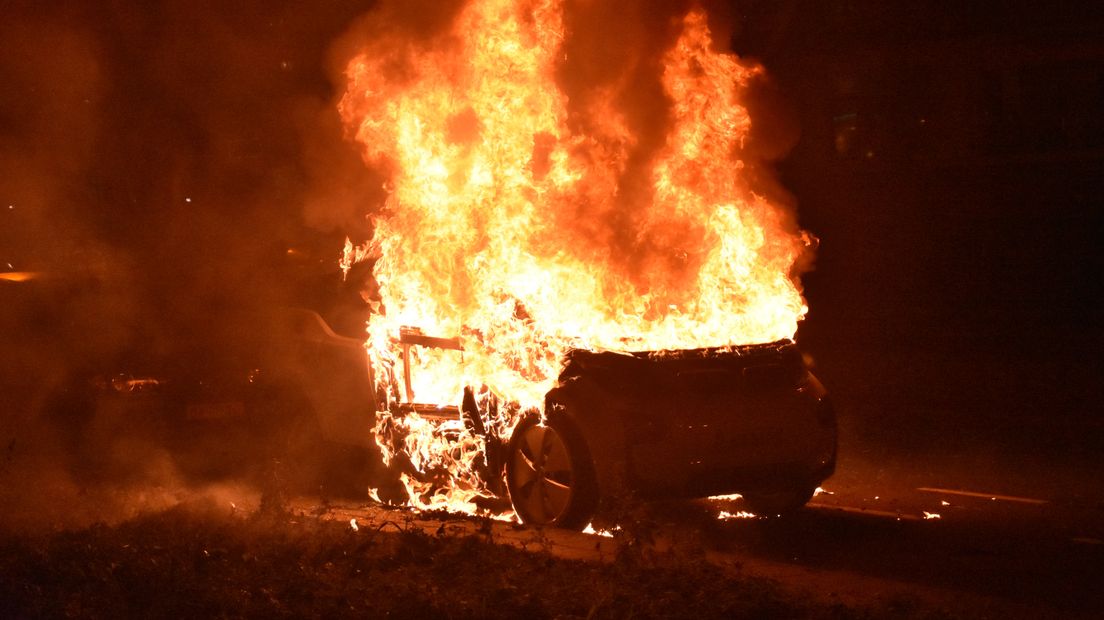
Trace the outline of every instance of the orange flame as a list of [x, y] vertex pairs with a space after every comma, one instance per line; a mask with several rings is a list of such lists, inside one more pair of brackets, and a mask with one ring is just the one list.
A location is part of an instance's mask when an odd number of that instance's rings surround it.
[[[569, 348], [633, 350], [682, 349], [792, 338], [806, 308], [792, 271], [809, 241], [787, 214], [748, 187], [740, 154], [752, 123], [739, 98], [761, 69], [714, 51], [704, 12], [694, 9], [684, 17], [680, 37], [663, 56], [661, 81], [670, 109], [666, 140], [642, 170], [631, 162], [638, 145], [615, 93], [598, 91], [582, 110], [571, 110], [555, 76], [565, 40], [562, 0], [473, 0], [459, 13], [446, 36], [418, 42], [380, 36], [347, 64], [348, 87], [338, 110], [363, 149], [366, 163], [388, 173], [388, 196], [369, 244], [346, 248], [345, 266], [371, 255], [383, 305], [368, 325], [368, 346], [380, 384], [401, 401], [393, 370], [402, 366], [394, 339], [403, 326], [417, 326], [432, 336], [461, 336], [464, 351], [415, 349], [412, 395], [417, 402], [458, 404], [463, 385], [486, 386], [520, 406], [504, 410], [496, 430], [507, 433], [524, 407], [539, 407], [558, 372], [562, 354]], [[440, 435], [412, 414], [385, 444], [414, 451], [415, 468], [431, 466], [429, 452], [445, 451]], [[630, 169], [647, 190], [626, 195], [621, 188]], [[478, 438], [457, 427], [448, 438], [478, 448]], [[479, 492], [478, 484], [453, 484], [470, 490], [458, 501], [461, 506]], [[390, 416], [381, 416], [380, 430], [395, 426]], [[422, 485], [420, 505], [443, 506], [428, 499]]]

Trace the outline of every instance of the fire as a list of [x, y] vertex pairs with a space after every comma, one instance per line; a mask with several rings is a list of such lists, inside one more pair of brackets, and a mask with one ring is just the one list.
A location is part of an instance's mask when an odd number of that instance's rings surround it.
[[741, 510], [734, 513], [722, 510], [718, 514], [717, 519], [724, 521], [738, 519], [754, 519], [759, 517], [756, 514], [746, 511]]
[[[472, 0], [456, 17], [448, 33], [428, 40], [405, 40], [394, 34], [375, 37], [347, 65], [348, 86], [338, 108], [368, 165], [387, 174], [388, 199], [374, 219], [374, 237], [363, 246], [346, 245], [345, 266], [372, 257], [380, 296], [368, 326], [368, 347], [377, 381], [391, 401], [458, 405], [464, 385], [481, 389], [481, 402], [502, 398], [493, 430], [505, 438], [523, 410], [540, 407], [569, 348], [632, 350], [685, 349], [791, 338], [806, 310], [793, 267], [810, 242], [785, 211], [754, 192], [746, 179], [742, 154], [752, 121], [740, 100], [745, 89], [763, 70], [714, 49], [705, 13], [695, 8], [682, 18], [680, 33], [657, 69], [668, 109], [665, 142], [646, 149], [631, 131], [624, 97], [608, 86], [596, 89], [584, 104], [573, 105], [556, 80], [566, 41], [563, 0]], [[460, 424], [443, 426], [415, 412], [400, 418], [383, 413], [376, 431], [389, 461], [409, 455], [404, 478], [418, 506], [467, 510], [483, 489], [470, 473], [477, 463], [481, 439]], [[398, 334], [411, 325], [430, 337], [459, 338], [459, 348], [399, 347]], [[409, 394], [399, 377], [407, 363], [413, 367]]]
[[0, 273], [0, 281], [19, 282], [25, 282], [37, 279], [39, 278], [40, 274], [35, 272], [16, 272], [6, 272]]

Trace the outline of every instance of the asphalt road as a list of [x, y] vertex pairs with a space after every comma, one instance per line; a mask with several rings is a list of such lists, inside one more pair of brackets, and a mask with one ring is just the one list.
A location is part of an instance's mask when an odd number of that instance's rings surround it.
[[804, 512], [782, 519], [728, 519], [708, 527], [710, 545], [718, 550], [817, 570], [877, 578], [920, 587], [994, 598], [1016, 604], [1071, 613], [1104, 610], [1101, 574], [1104, 567], [1104, 505], [1041, 493], [1032, 496], [1003, 494], [990, 488], [972, 488], [936, 480], [920, 485], [906, 477], [895, 481], [864, 478], [861, 471], [850, 471], [825, 484], [829, 492], [817, 495]]

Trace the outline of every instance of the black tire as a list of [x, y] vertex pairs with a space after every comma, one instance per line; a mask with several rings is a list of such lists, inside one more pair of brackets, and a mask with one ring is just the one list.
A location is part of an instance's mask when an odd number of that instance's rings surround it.
[[524, 524], [580, 530], [590, 523], [598, 507], [598, 488], [593, 461], [585, 441], [573, 422], [561, 412], [553, 412], [545, 424], [536, 413], [528, 414], [514, 430], [506, 450], [506, 484], [514, 509]]
[[807, 487], [749, 492], [743, 493], [743, 500], [750, 511], [760, 516], [781, 516], [793, 513], [801, 509], [813, 496], [815, 489]]

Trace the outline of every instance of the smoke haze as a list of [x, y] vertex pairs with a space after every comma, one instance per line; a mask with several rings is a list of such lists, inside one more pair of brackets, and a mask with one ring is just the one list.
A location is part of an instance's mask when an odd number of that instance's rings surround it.
[[[274, 304], [287, 293], [278, 265], [291, 245], [311, 245], [315, 256], [336, 268], [342, 237], [370, 238], [369, 216], [383, 203], [386, 171], [366, 167], [334, 109], [345, 88], [344, 63], [367, 45], [401, 56], [403, 46], [438, 45], [464, 3], [428, 1], [244, 2], [185, 1], [52, 3], [6, 1], [0, 35], [0, 252], [0, 269], [47, 274], [48, 301], [23, 299], [0, 307], [0, 392], [3, 477], [29, 466], [45, 472], [58, 455], [37, 445], [56, 430], [32, 425], [55, 389], [75, 374], [105, 366], [140, 349], [152, 358], [199, 350], [219, 351], [227, 336], [259, 324], [247, 310]], [[637, 139], [617, 188], [624, 210], [595, 234], [627, 247], [638, 241], [621, 235], [618, 217], [628, 217], [647, 196], [642, 173], [663, 143], [671, 111], [657, 72], [659, 60], [679, 33], [679, 21], [693, 2], [566, 2], [564, 56], [556, 78], [568, 97], [571, 122], [586, 127], [597, 94], [611, 95]], [[768, 168], [797, 138], [784, 119], [754, 126], [743, 158], [755, 190], [788, 202]], [[173, 479], [159, 452], [136, 448], [121, 460], [157, 479]], [[718, 48], [727, 48], [728, 3], [706, 3]], [[759, 105], [755, 96], [747, 102], [755, 117], [767, 118], [772, 105]], [[61, 486], [60, 496], [76, 496], [79, 485]], [[584, 207], [576, 216], [576, 226], [590, 218]], [[756, 84], [751, 94], [770, 89]]]
[[[0, 282], [0, 466], [8, 524], [31, 525], [37, 515], [83, 515], [84, 520], [138, 501], [128, 494], [79, 502], [90, 489], [64, 471], [71, 448], [63, 439], [74, 429], [54, 428], [42, 413], [71, 378], [87, 372], [110, 372], [114, 364], [141, 356], [170, 359], [204, 351], [204, 362], [216, 366], [235, 355], [226, 338], [260, 324], [253, 312], [285, 294], [278, 266], [289, 246], [307, 244], [336, 266], [342, 234], [368, 234], [363, 216], [378, 184], [362, 167], [355, 151], [344, 142], [334, 112], [326, 55], [333, 41], [365, 7], [363, 3], [252, 2], [236, 3], [165, 1], [136, 3], [105, 0], [82, 3], [5, 2], [0, 36], [0, 271], [38, 274], [30, 283]], [[176, 473], [163, 450], [150, 444], [110, 442], [99, 446], [118, 474], [117, 481], [175, 484]]]

